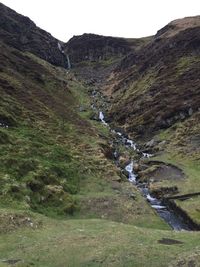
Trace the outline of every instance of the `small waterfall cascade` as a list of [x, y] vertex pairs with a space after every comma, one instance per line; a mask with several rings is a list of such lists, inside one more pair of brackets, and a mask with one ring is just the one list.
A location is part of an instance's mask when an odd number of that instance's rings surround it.
[[[66, 55], [67, 61], [67, 69], [71, 69], [71, 63], [69, 57], [69, 55]], [[64, 50], [63, 50], [61, 45], [58, 41], [58, 45], [57, 43], [59, 51], [63, 54], [65, 55]]]
[[[184, 222], [183, 218], [179, 217], [175, 212], [167, 207], [163, 202], [163, 201], [152, 196], [151, 195], [149, 191], [147, 183], [140, 183], [137, 179], [137, 175], [134, 170], [134, 161], [132, 158], [126, 167], [125, 165], [125, 169], [128, 174], [128, 180], [136, 186], [140, 191], [143, 196], [149, 203], [153, 209], [155, 209], [158, 215], [171, 226], [171, 228], [178, 231], [185, 230], [190, 230], [189, 226], [188, 224]], [[105, 126], [109, 127], [110, 131], [115, 134], [118, 138], [118, 139], [125, 147], [130, 148], [140, 153], [142, 159], [143, 158], [149, 158], [154, 155], [152, 155], [147, 153], [144, 153], [138, 148], [136, 143], [132, 140], [128, 138], [122, 133], [111, 128], [109, 124], [106, 122], [105, 117], [102, 111], [99, 111], [99, 119]], [[117, 151], [114, 152], [114, 156], [115, 160], [119, 156]], [[93, 103], [92, 108], [96, 110], [97, 109], [95, 105]], [[95, 97], [96, 93], [94, 90], [92, 96]]]
[[66, 58], [67, 56], [67, 61], [68, 69], [71, 69], [71, 64], [69, 56], [67, 54]]
[[108, 125], [105, 120], [105, 119], [104, 115], [102, 111], [100, 111], [99, 114], [99, 119], [104, 125]]

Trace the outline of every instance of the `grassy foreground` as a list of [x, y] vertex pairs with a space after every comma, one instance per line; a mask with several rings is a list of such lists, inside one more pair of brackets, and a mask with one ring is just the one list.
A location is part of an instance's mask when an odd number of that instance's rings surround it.
[[[166, 266], [184, 253], [190, 253], [192, 256], [192, 251], [198, 250], [200, 234], [193, 232], [180, 232], [157, 230], [148, 229], [111, 221], [95, 219], [78, 219], [60, 220], [50, 219], [41, 215], [31, 214], [21, 214], [22, 217], [30, 219], [31, 223], [14, 230], [10, 229], [7, 233], [2, 233], [0, 241], [0, 266], [9, 266], [9, 263], [16, 261], [15, 266], [66, 266], [70, 267], [81, 266], [156, 266]], [[5, 214], [4, 209], [0, 212]]]

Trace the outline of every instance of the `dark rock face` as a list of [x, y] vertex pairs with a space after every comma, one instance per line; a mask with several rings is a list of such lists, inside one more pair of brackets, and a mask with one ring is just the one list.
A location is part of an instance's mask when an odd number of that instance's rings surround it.
[[43, 30], [36, 26], [34, 22], [33, 22], [27, 17], [21, 15], [17, 13], [11, 9], [0, 3], [0, 14], [1, 12], [0, 21], [0, 37], [3, 42], [9, 45], [22, 51], [26, 51], [30, 52], [54, 65], [65, 67], [67, 66], [67, 62], [66, 57], [58, 46], [58, 40], [56, 39], [47, 32]]
[[65, 46], [65, 52], [69, 55], [71, 62], [76, 63], [83, 61], [96, 61], [109, 59], [110, 57], [117, 56], [119, 57], [128, 54], [131, 50], [131, 49], [126, 39], [121, 38], [109, 37], [102, 36], [93, 34], [84, 34], [80, 36], [75, 36], [69, 40], [69, 41]]

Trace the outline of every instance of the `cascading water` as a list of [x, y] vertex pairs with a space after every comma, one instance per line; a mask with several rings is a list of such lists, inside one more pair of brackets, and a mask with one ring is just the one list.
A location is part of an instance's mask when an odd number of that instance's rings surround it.
[[99, 113], [99, 118], [101, 122], [105, 125], [108, 125], [108, 123], [106, 123], [105, 119], [103, 118], [105, 118], [103, 113], [101, 110]]
[[[67, 61], [67, 69], [71, 69], [71, 63], [68, 55], [66, 55]], [[65, 54], [64, 50], [63, 50], [61, 45], [58, 41], [58, 45], [57, 43], [59, 51], [63, 54]]]
[[134, 164], [132, 160], [131, 163], [128, 164], [125, 168], [125, 169], [128, 173], [129, 174], [129, 178], [128, 178], [130, 182], [135, 183], [136, 183], [136, 176], [133, 171], [133, 164]]
[[68, 55], [66, 56], [67, 58], [68, 69], [71, 69], [71, 63]]
[[[171, 210], [166, 207], [162, 202], [162, 201], [158, 199], [151, 196], [148, 189], [147, 184], [137, 182], [137, 176], [134, 172], [134, 162], [132, 159], [131, 161], [125, 168], [125, 169], [128, 173], [128, 177], [129, 181], [137, 186], [141, 192], [141, 193], [146, 199], [153, 209], [155, 209], [161, 218], [167, 222], [174, 230], [190, 230], [189, 226], [183, 222], [183, 220]], [[136, 143], [132, 140], [127, 138], [121, 133], [114, 130], [110, 128], [110, 131], [116, 135], [122, 144], [123, 143], [127, 148], [127, 146], [131, 148], [141, 154], [141, 158], [149, 158], [153, 155], [146, 153], [140, 152], [140, 151], [137, 147]], [[108, 123], [105, 120], [104, 114], [101, 110], [99, 113], [99, 120], [105, 125], [109, 127], [110, 127]], [[118, 154], [116, 150], [114, 153], [114, 157], [117, 158]], [[96, 108], [93, 104], [93, 108], [96, 109]], [[96, 94], [93, 94], [93, 98], [94, 96]]]

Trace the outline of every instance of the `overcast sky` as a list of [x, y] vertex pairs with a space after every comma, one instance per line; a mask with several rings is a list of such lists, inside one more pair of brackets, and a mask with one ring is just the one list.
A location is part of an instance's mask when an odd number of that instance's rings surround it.
[[85, 33], [92, 33], [123, 37], [140, 37], [152, 35], [172, 20], [188, 16], [200, 15], [200, 0], [2, 0], [1, 2], [20, 13], [29, 17], [40, 27], [49, 32], [55, 37], [63, 41], [66, 41], [74, 35], [79, 35]]

